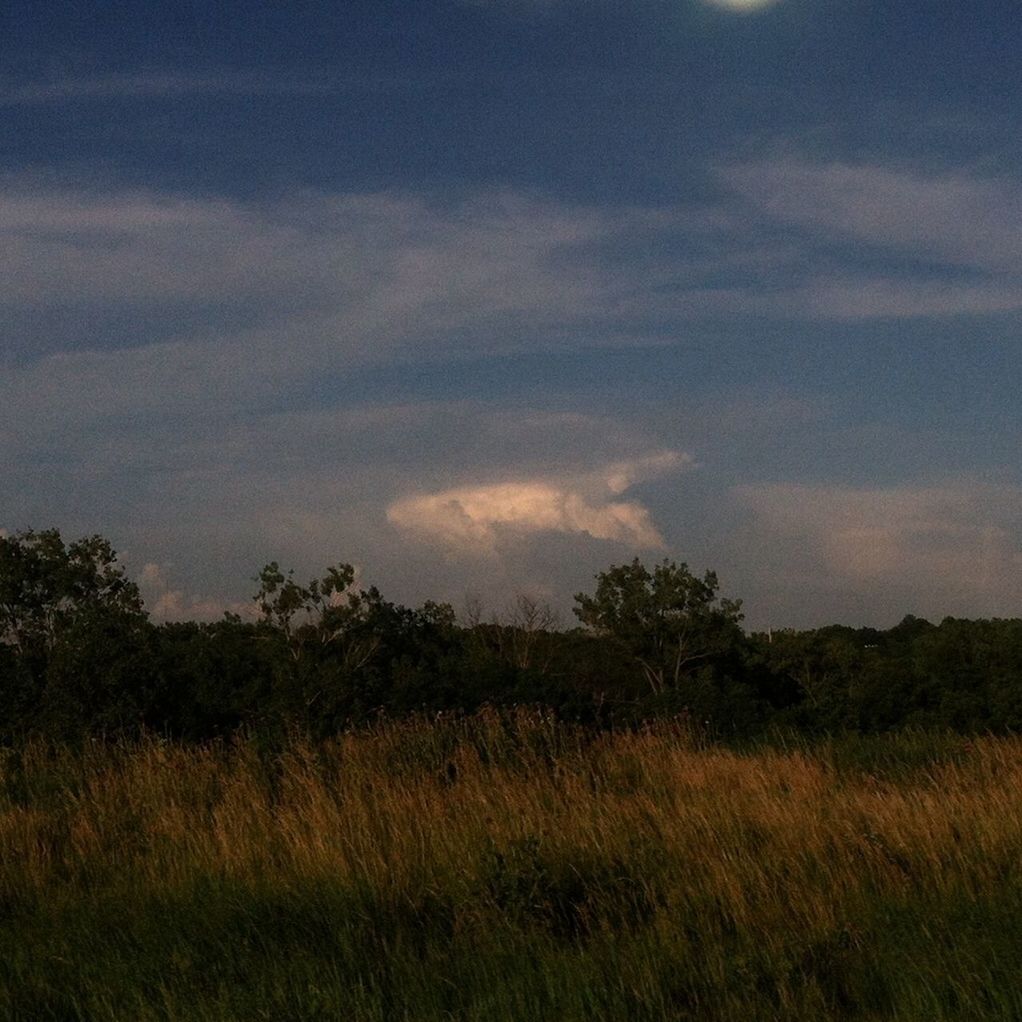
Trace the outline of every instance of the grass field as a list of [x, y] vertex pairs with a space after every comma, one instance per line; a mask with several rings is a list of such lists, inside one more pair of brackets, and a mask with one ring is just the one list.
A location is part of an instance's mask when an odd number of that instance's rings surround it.
[[664, 725], [634, 734], [596, 735], [557, 725], [538, 714], [382, 725], [315, 746], [296, 741], [273, 757], [251, 742], [188, 748], [157, 742], [58, 751], [37, 746], [5, 754], [0, 781], [0, 1018], [14, 1020], [480, 1020], [812, 1020], [817, 1019], [1014, 1020], [1022, 1015], [1022, 740], [924, 735], [773, 745], [745, 751], [698, 747], [681, 726]]

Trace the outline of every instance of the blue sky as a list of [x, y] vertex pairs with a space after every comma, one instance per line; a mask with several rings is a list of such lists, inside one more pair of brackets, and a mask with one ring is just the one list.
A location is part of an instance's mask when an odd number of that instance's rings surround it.
[[611, 563], [667, 557], [718, 570], [725, 592], [745, 598], [748, 625], [894, 624], [904, 613], [1017, 616], [1022, 598], [1022, 481], [1018, 466], [1022, 304], [1021, 23], [1016, 4], [781, 0], [737, 10], [722, 0], [380, 0], [279, 5], [7, 3], [0, 14], [0, 527], [99, 531], [113, 539], [158, 617], [211, 617], [246, 603], [257, 568], [274, 558], [307, 574], [342, 559], [401, 602], [478, 596], [495, 613], [519, 590], [552, 601], [569, 623], [571, 596]]

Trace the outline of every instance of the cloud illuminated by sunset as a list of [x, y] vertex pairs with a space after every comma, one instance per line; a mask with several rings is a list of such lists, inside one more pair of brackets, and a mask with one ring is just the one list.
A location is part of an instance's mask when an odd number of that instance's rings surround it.
[[617, 542], [635, 549], [660, 549], [666, 545], [647, 508], [637, 501], [608, 500], [641, 481], [689, 466], [692, 458], [676, 451], [666, 451], [630, 461], [614, 463], [599, 471], [567, 481], [547, 479], [511, 480], [410, 495], [390, 504], [386, 518], [402, 531], [423, 540], [474, 553], [493, 553], [501, 539], [543, 532], [586, 534], [596, 539]]

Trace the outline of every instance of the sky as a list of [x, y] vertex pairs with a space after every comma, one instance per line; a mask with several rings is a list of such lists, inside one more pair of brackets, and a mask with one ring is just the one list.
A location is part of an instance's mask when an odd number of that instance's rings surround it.
[[902, 617], [1022, 615], [1022, 470], [1019, 463], [1022, 362], [1022, 24], [1016, 0], [945, 3], [928, 0], [307, 0], [286, 4], [7, 1], [0, 16], [0, 529], [59, 527], [68, 538], [99, 532], [111, 540], [157, 621], [247, 611], [260, 567], [273, 559], [305, 579], [342, 560], [398, 603], [477, 601], [498, 616], [518, 592], [549, 602], [570, 626], [572, 597], [612, 564], [669, 559], [718, 572], [722, 594], [743, 599], [748, 628], [894, 624]]

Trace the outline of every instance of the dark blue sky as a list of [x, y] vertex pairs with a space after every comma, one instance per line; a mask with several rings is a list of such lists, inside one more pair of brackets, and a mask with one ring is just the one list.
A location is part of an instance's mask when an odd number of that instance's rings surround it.
[[750, 624], [890, 623], [904, 613], [1017, 615], [1022, 594], [1022, 480], [1017, 466], [1022, 307], [1021, 24], [1017, 4], [779, 0], [742, 11], [710, 0], [424, 0], [341, 4], [7, 3], [0, 12], [0, 459], [0, 526], [105, 532], [122, 550], [159, 616], [213, 615], [247, 597], [249, 576], [272, 557], [307, 571], [350, 559], [396, 600], [482, 595], [494, 610], [517, 588], [566, 606], [597, 569], [636, 555], [716, 567], [730, 593], [745, 596]]
[[1022, 23], [1015, 3], [956, 4], [787, 1], [744, 17], [690, 0], [666, 2], [375, 2], [369, 3], [262, 5], [9, 4], [0, 16], [9, 124], [2, 162], [7, 170], [63, 170], [98, 179], [251, 196], [304, 186], [329, 189], [428, 188], [443, 191], [483, 184], [535, 188], [575, 201], [660, 202], [714, 194], [706, 163], [775, 145], [798, 144], [851, 158], [931, 159], [945, 164], [976, 157], [974, 133], [1003, 131], [1003, 159], [1016, 162], [1018, 142], [1011, 125], [1019, 96]]

